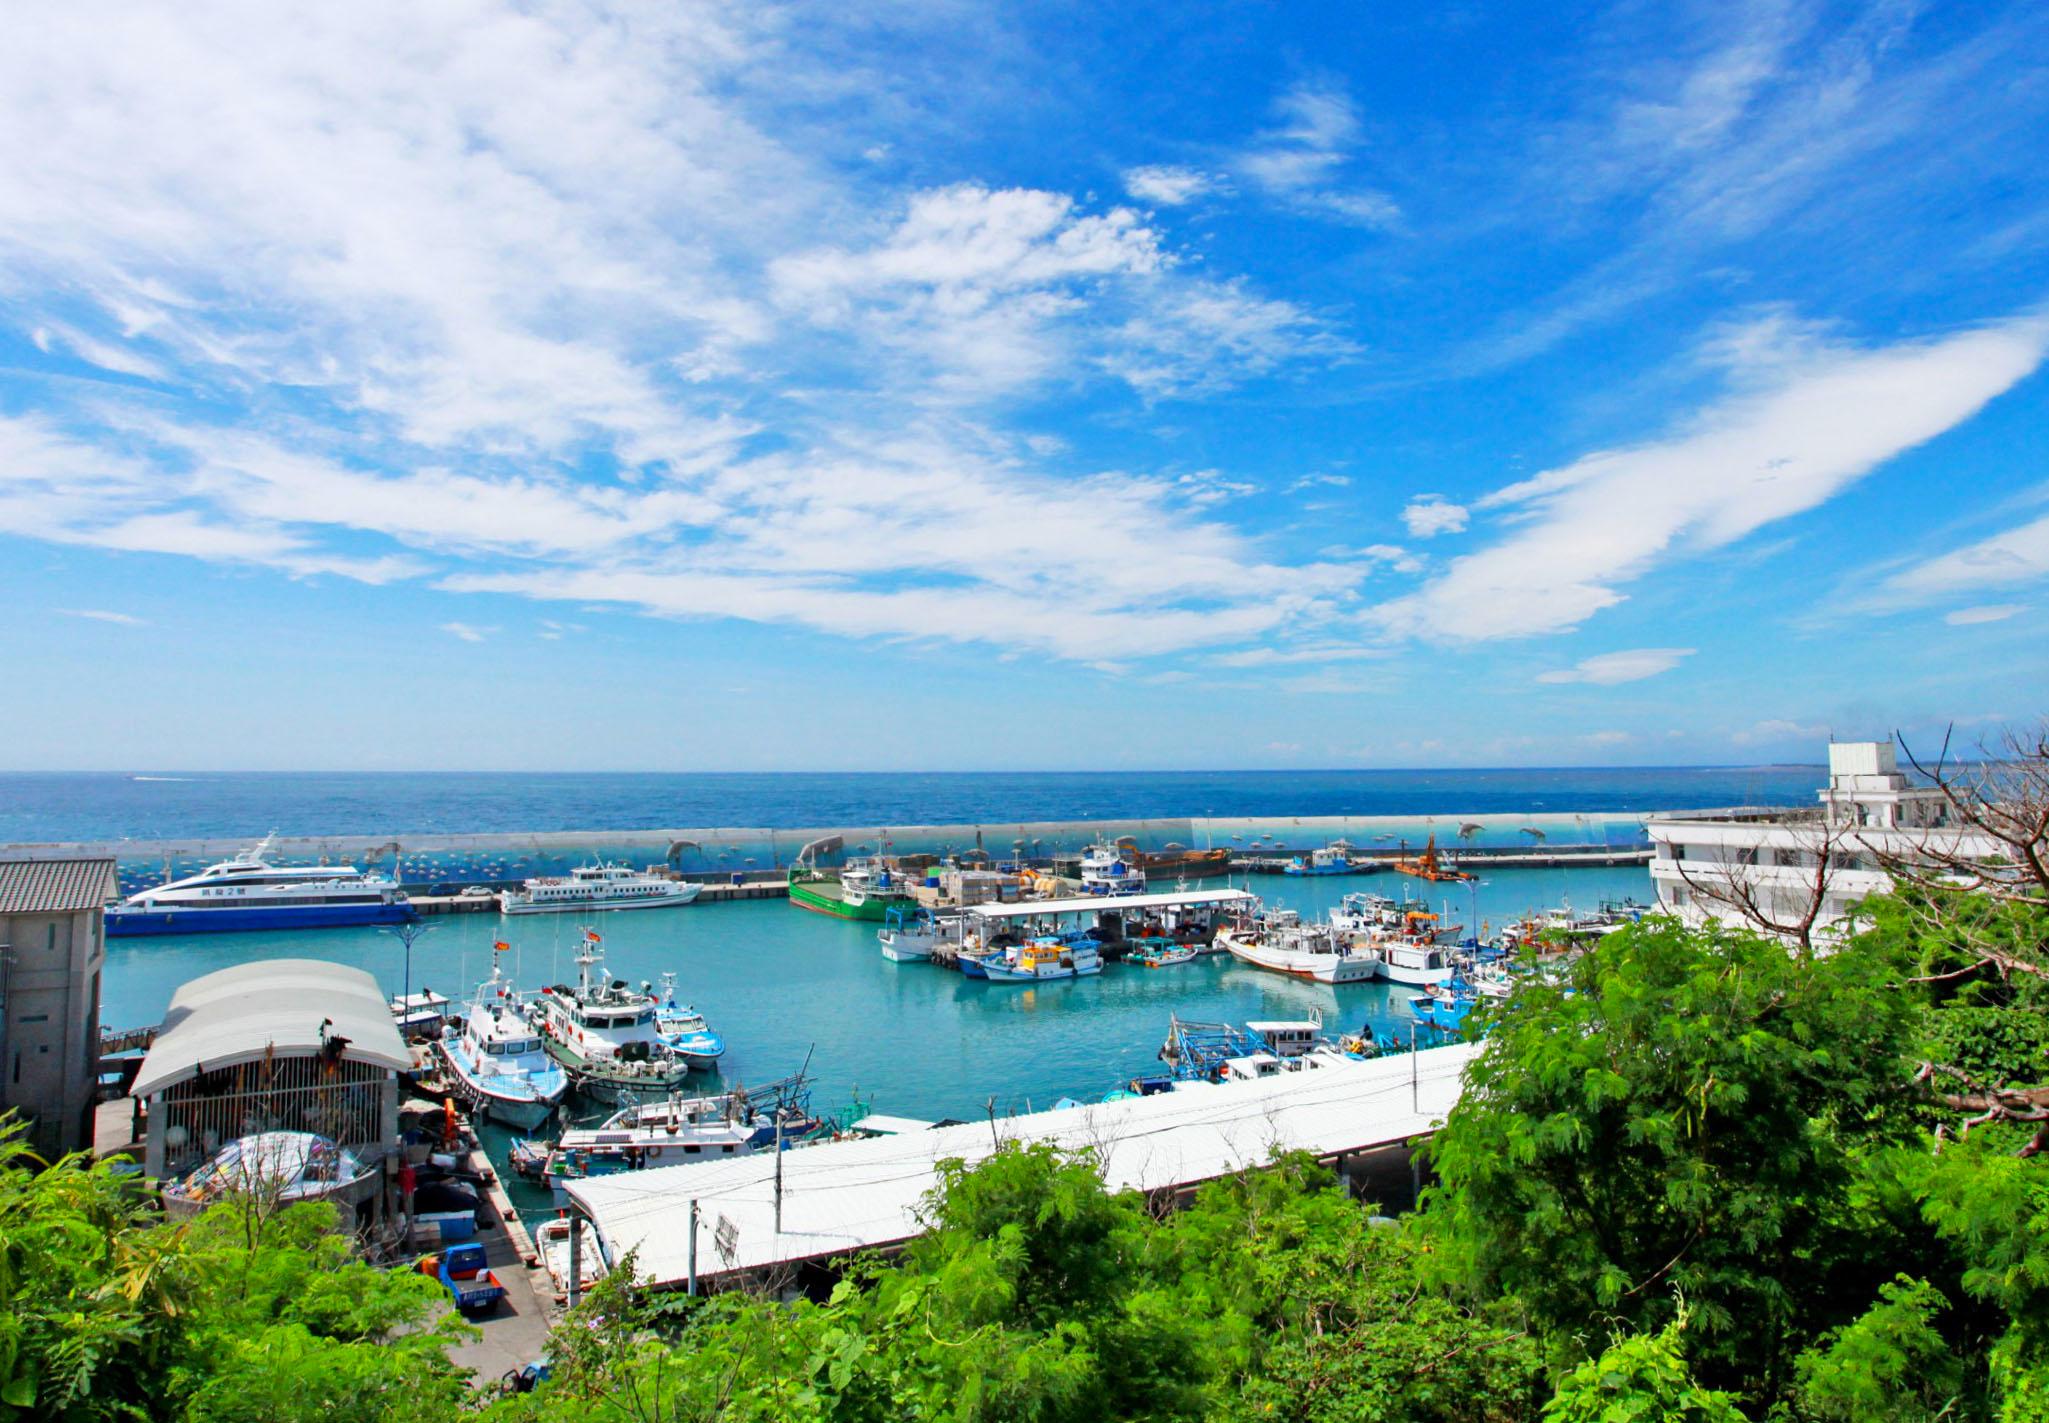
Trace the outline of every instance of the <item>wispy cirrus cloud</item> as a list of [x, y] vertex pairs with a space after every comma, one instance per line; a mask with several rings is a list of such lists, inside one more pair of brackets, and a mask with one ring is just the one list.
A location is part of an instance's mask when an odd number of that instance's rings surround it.
[[1372, 228], [1389, 228], [1401, 220], [1401, 208], [1391, 197], [1345, 175], [1363, 139], [1363, 127], [1350, 96], [1334, 82], [1317, 80], [1297, 83], [1279, 96], [1274, 105], [1275, 123], [1230, 158], [1230, 167], [1251, 185], [1284, 204], [1316, 216]]
[[59, 608], [54, 610], [61, 615], [129, 627], [143, 627], [149, 625], [147, 620], [134, 615], [112, 610]]
[[[769, 10], [722, 3], [662, 14], [488, 5], [427, 15], [377, 0], [299, 20], [229, 0], [206, 0], [105, 33], [89, 15], [55, 15], [0, 52], [0, 127], [19, 140], [0, 181], [0, 280], [45, 352], [177, 391], [134, 398], [116, 382], [0, 420], [0, 529], [68, 543], [379, 582], [407, 579], [633, 606], [664, 616], [734, 616], [879, 637], [937, 635], [1070, 653], [1188, 646], [1252, 635], [1286, 620], [1290, 600], [1342, 595], [1361, 575], [1347, 567], [1277, 560], [1200, 511], [1250, 487], [1227, 471], [1192, 477], [1073, 467], [1065, 440], [1007, 434], [990, 403], [1056, 384], [1166, 401], [1349, 355], [1354, 347], [1309, 310], [1182, 259], [1138, 211], [1044, 190], [967, 182], [907, 191], [821, 162], [811, 119], [786, 104], [792, 81], [818, 97], [845, 83], [840, 59], [791, 51]], [[1153, 173], [1150, 200], [1195, 196], [1194, 179]], [[887, 101], [889, 75], [863, 69], [863, 101]]]
[[2027, 610], [2025, 604], [2001, 604], [1979, 605], [1955, 610], [1945, 615], [1944, 622], [1951, 626], [1973, 626], [2005, 621]]
[[[1933, 340], [1870, 349], [1816, 340], [1803, 328], [1791, 345], [1725, 337], [1719, 349], [1744, 353], [1730, 392], [1663, 440], [1593, 453], [1479, 500], [1478, 508], [1508, 511], [1516, 517], [1493, 544], [1455, 559], [1416, 592], [1379, 606], [1373, 617], [1385, 627], [1472, 641], [1565, 631], [1626, 598], [1623, 588], [1664, 561], [1727, 545], [1760, 527], [1820, 505], [1885, 461], [1954, 427], [2037, 368], [2049, 343], [2049, 321], [2030, 315]], [[2026, 547], [2005, 550], [2024, 562]]]
[[1545, 671], [1537, 676], [1536, 681], [1547, 684], [1566, 684], [1579, 683], [1603, 686], [1618, 685], [1643, 680], [1670, 671], [1696, 652], [1694, 648], [1640, 648], [1590, 656], [1569, 667]]
[[2044, 516], [1905, 567], [1886, 578], [1877, 592], [1877, 602], [1894, 605], [1924, 603], [1962, 594], [2021, 587], [2049, 580], [2049, 516]]

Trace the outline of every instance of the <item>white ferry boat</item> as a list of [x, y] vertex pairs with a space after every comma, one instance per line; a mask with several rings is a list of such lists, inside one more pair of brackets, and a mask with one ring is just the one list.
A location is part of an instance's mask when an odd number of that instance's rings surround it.
[[466, 1016], [451, 1023], [435, 1045], [453, 1080], [457, 1094], [485, 1116], [523, 1130], [533, 1130], [553, 1112], [568, 1087], [567, 1073], [545, 1050], [540, 1035], [527, 1018], [512, 987], [495, 964], [492, 976], [480, 985]]
[[678, 907], [696, 900], [702, 887], [694, 882], [674, 880], [634, 870], [622, 864], [604, 862], [575, 868], [569, 876], [553, 876], [525, 879], [522, 889], [503, 891], [498, 896], [502, 914], [520, 914]]
[[1303, 925], [1291, 915], [1219, 930], [1215, 941], [1236, 959], [1258, 968], [1332, 985], [1366, 982], [1376, 977], [1379, 959], [1374, 952], [1355, 948], [1326, 926]]
[[1080, 883], [1083, 894], [1119, 896], [1144, 893], [1146, 886], [1145, 874], [1134, 862], [1124, 858], [1124, 852], [1118, 845], [1099, 839], [1084, 850], [1080, 865]]
[[235, 858], [219, 862], [196, 874], [134, 893], [105, 913], [105, 933], [110, 937], [406, 923], [417, 917], [396, 880], [346, 865], [278, 866], [268, 861], [276, 843], [274, 834]]

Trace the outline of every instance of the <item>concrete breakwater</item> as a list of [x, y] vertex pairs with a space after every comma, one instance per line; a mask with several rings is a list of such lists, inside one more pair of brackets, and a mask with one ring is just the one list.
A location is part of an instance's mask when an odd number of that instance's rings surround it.
[[[1343, 838], [1364, 852], [1437, 836], [1444, 849], [1530, 848], [1551, 842], [1626, 847], [1646, 845], [1642, 813], [1597, 811], [1566, 814], [1445, 813], [1428, 815], [1131, 819], [850, 826], [581, 829], [485, 834], [404, 832], [365, 837], [280, 832], [274, 846], [280, 859], [376, 862], [391, 855], [586, 855], [598, 852], [650, 853], [694, 868], [695, 863], [766, 851], [766, 863], [787, 863], [802, 846], [817, 840], [838, 836], [848, 852], [961, 853], [978, 849], [996, 858], [1020, 851], [1035, 859], [1078, 849], [1095, 839], [1129, 837], [1145, 850], [1225, 848], [1254, 854], [1271, 845], [1300, 850]], [[29, 859], [110, 856], [119, 860], [218, 859], [248, 848], [262, 833], [254, 829], [249, 836], [0, 843], [0, 857]]]
[[[1420, 847], [1434, 835], [1442, 850], [1463, 855], [1534, 856], [1520, 863], [1553, 865], [1639, 862], [1649, 847], [1642, 813], [1581, 812], [1219, 818], [1208, 817], [842, 826], [595, 829], [482, 834], [396, 832], [372, 837], [292, 834], [282, 826], [271, 851], [283, 863], [347, 863], [393, 870], [414, 894], [452, 895], [469, 884], [513, 884], [532, 876], [562, 873], [599, 857], [666, 866], [671, 873], [713, 884], [776, 876], [810, 843], [837, 841], [836, 854], [929, 855], [1052, 863], [1073, 858], [1093, 840], [1128, 838], [1148, 852], [1224, 849], [1250, 869], [1341, 839], [1361, 858], [1380, 858]], [[124, 894], [197, 870], [247, 849], [260, 837], [261, 827], [246, 837], [0, 844], [0, 858], [113, 857]]]

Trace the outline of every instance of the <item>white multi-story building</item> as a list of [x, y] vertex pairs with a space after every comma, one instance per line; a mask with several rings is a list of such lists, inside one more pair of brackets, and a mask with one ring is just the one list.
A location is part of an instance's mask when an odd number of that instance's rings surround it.
[[1829, 748], [1829, 781], [1815, 807], [1742, 807], [1653, 815], [1646, 821], [1655, 854], [1650, 867], [1660, 906], [1695, 924], [1709, 917], [1758, 926], [1734, 901], [1747, 894], [1769, 918], [1782, 923], [1799, 919], [1819, 892], [1822, 900], [1815, 927], [1824, 932], [1841, 922], [1859, 900], [1892, 887], [1883, 863], [1891, 856], [1909, 857], [1932, 842], [1954, 852], [1994, 856], [2001, 847], [1951, 829], [1951, 807], [1939, 788], [1915, 784], [1898, 769], [1892, 742], [1832, 743]]

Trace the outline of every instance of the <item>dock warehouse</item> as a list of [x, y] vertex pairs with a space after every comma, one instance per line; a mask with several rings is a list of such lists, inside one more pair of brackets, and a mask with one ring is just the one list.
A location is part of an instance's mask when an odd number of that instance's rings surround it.
[[131, 1090], [147, 1106], [145, 1173], [154, 1180], [177, 1175], [205, 1160], [229, 1141], [260, 1131], [307, 1131], [328, 1137], [370, 1162], [394, 1148], [398, 1131], [398, 1074], [414, 1065], [376, 981], [363, 970], [318, 960], [278, 959], [238, 965], [194, 979], [177, 990]]
[[1463, 1044], [1101, 1104], [802, 1148], [782, 1154], [780, 1226], [775, 1152], [595, 1177], [567, 1185], [573, 1207], [592, 1224], [608, 1262], [636, 1250], [638, 1273], [657, 1287], [681, 1287], [694, 1273], [700, 1282], [806, 1264], [901, 1243], [920, 1233], [919, 1204], [935, 1183], [937, 1162], [954, 1157], [972, 1164], [992, 1154], [997, 1140], [1052, 1143], [1066, 1150], [1099, 1152], [1105, 1182], [1112, 1188], [1174, 1193], [1270, 1160], [1277, 1151], [1305, 1151], [1344, 1168], [1399, 1155], [1406, 1195], [1406, 1142], [1431, 1132], [1460, 1097], [1464, 1069], [1479, 1047]]

